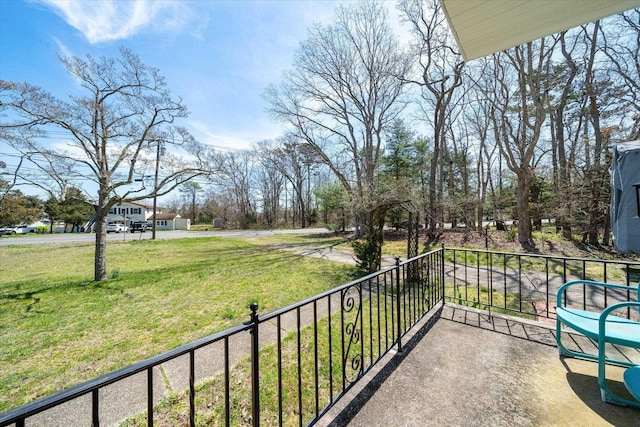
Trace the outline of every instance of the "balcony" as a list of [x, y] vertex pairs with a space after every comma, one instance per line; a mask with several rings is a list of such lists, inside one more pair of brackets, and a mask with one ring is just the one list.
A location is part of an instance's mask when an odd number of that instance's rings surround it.
[[[555, 342], [555, 329], [546, 322], [530, 321], [447, 303], [438, 309], [411, 332], [401, 354], [395, 351], [361, 381], [361, 385], [351, 392], [316, 425], [326, 426], [432, 426], [453, 425], [476, 426], [540, 426], [561, 425], [594, 426], [607, 425], [624, 426], [639, 425], [640, 410], [606, 403], [600, 399], [596, 363], [572, 358], [559, 358]], [[606, 370], [614, 391], [626, 396], [626, 391], [621, 379], [623, 368], [611, 367]], [[571, 334], [574, 346], [596, 352], [596, 345], [578, 335]], [[640, 353], [629, 355], [640, 364]]]
[[[553, 306], [557, 289], [563, 282], [579, 278], [635, 285], [637, 263], [442, 248], [404, 262], [271, 313], [260, 314], [259, 305], [252, 305], [250, 319], [245, 323], [0, 415], [0, 426], [127, 425], [338, 425], [563, 425], [632, 425], [640, 419], [640, 410], [602, 403], [597, 382], [597, 364], [558, 356], [555, 339]], [[579, 308], [602, 308], [629, 297], [620, 294], [579, 290], [565, 297]], [[595, 344], [577, 334], [566, 334], [572, 348], [595, 353]], [[626, 395], [621, 379], [623, 368], [607, 368], [611, 390]], [[640, 364], [640, 351], [613, 347], [617, 358]]]

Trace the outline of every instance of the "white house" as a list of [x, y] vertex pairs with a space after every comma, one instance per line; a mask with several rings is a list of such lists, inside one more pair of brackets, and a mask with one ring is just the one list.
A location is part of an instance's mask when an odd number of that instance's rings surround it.
[[111, 208], [107, 217], [107, 223], [115, 222], [118, 223], [124, 223], [128, 224], [135, 221], [146, 221], [153, 216], [153, 206], [136, 202], [128, 202], [116, 205]]
[[[126, 202], [113, 206], [110, 210], [107, 217], [107, 223], [123, 223], [127, 225], [136, 221], [145, 221], [152, 222], [154, 218], [153, 206], [147, 204], [136, 202]], [[157, 208], [156, 217], [156, 230], [190, 230], [190, 219], [181, 218], [180, 214], [174, 213], [162, 213], [161, 208]], [[84, 227], [87, 231], [92, 230], [94, 222], [94, 218]]]

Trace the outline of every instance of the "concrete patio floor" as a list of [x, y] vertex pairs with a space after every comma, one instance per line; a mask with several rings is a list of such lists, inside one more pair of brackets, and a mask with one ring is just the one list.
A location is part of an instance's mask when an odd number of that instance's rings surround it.
[[[601, 402], [598, 388], [596, 363], [569, 358], [560, 358], [555, 343], [555, 330], [553, 324], [525, 320], [447, 304], [423, 320], [404, 341], [403, 352], [390, 354], [338, 403], [318, 424], [325, 426], [605, 426], [640, 426], [640, 410]], [[611, 390], [628, 397], [622, 381], [623, 368], [607, 367]], [[592, 342], [574, 334], [567, 334], [567, 342], [584, 350], [596, 350]], [[624, 353], [636, 363], [640, 363], [640, 352], [633, 350]]]

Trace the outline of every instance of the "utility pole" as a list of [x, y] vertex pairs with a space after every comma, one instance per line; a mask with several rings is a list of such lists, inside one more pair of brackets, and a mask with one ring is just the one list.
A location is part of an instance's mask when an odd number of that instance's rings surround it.
[[[311, 163], [309, 160], [306, 164], [307, 168], [307, 193], [306, 197], [307, 207], [305, 211], [307, 216], [307, 220], [309, 219], [311, 207], [311, 197], [310, 188], [311, 182], [310, 167]], [[309, 226], [309, 224], [306, 225]]]
[[155, 170], [154, 184], [153, 203], [153, 212], [152, 235], [152, 240], [156, 240], [157, 213], [157, 199], [158, 183], [159, 163], [161, 152], [161, 145], [162, 145], [161, 141], [157, 141], [157, 148]]

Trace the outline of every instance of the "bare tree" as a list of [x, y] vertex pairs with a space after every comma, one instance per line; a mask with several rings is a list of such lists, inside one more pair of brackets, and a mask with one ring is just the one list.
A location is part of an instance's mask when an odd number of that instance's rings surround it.
[[262, 145], [259, 151], [259, 156], [265, 168], [274, 170], [290, 184], [295, 195], [294, 224], [296, 216], [300, 218], [300, 227], [305, 229], [308, 225], [308, 215], [310, 208], [310, 179], [311, 167], [319, 162], [315, 150], [306, 143], [293, 135], [289, 134], [280, 138], [271, 146]]
[[598, 49], [598, 37], [600, 25], [600, 21], [596, 21], [593, 26], [591, 34], [584, 26], [584, 31], [585, 39], [589, 47], [586, 58], [585, 81], [585, 92], [588, 102], [588, 116], [593, 128], [594, 144], [592, 152], [593, 157], [588, 153], [587, 175], [590, 189], [590, 193], [593, 198], [589, 208], [589, 220], [587, 231], [589, 243], [596, 245], [598, 244], [598, 223], [601, 216], [599, 203], [600, 197], [601, 184], [599, 178], [603, 172], [602, 156], [603, 144], [603, 133], [601, 127], [601, 114], [598, 96], [596, 71], [594, 68], [596, 56]]
[[190, 217], [193, 224], [195, 224], [197, 216], [198, 200], [199, 195], [202, 194], [203, 190], [202, 186], [198, 183], [193, 181], [189, 181], [184, 184], [180, 187], [180, 192], [183, 196], [188, 207]]
[[477, 178], [476, 187], [476, 219], [478, 227], [481, 228], [485, 214], [485, 204], [487, 200], [488, 188], [491, 179], [495, 161], [497, 156], [497, 146], [491, 136], [490, 128], [491, 124], [491, 107], [489, 103], [476, 98], [469, 100], [466, 104], [463, 120], [464, 121], [467, 135], [472, 135], [477, 140], [477, 144], [471, 149], [475, 149], [475, 161]]
[[640, 7], [619, 15], [614, 24], [608, 24], [602, 34], [606, 39], [604, 45], [604, 51], [610, 61], [614, 73], [618, 75], [624, 89], [617, 93], [630, 117], [625, 117], [630, 123], [627, 139], [632, 140], [640, 139], [640, 63], [638, 59], [640, 55]]
[[265, 224], [269, 227], [276, 227], [280, 218], [280, 199], [284, 186], [284, 182], [285, 178], [274, 168], [265, 167], [265, 165], [261, 165], [256, 172], [256, 180], [258, 189], [260, 193], [260, 199], [262, 203], [262, 217]]
[[228, 199], [232, 200], [236, 210], [234, 220], [236, 228], [246, 229], [250, 224], [254, 223], [256, 218], [255, 205], [253, 194], [253, 188], [255, 169], [254, 165], [255, 161], [254, 153], [250, 151], [246, 150], [245, 151], [229, 152], [224, 155], [220, 168], [219, 174], [213, 177], [213, 184], [225, 194]]
[[[60, 59], [68, 72], [79, 85], [83, 94], [71, 96], [67, 102], [57, 98], [45, 90], [27, 83], [0, 81], [0, 108], [8, 113], [0, 126], [3, 138], [10, 135], [6, 140], [17, 150], [23, 153], [37, 153], [47, 160], [43, 162], [36, 160], [46, 175], [61, 178], [66, 171], [56, 169], [59, 163], [72, 165], [97, 186], [97, 194], [90, 194], [94, 204], [96, 222], [95, 281], [106, 280], [106, 218], [111, 207], [123, 201], [135, 201], [165, 194], [196, 176], [209, 173], [215, 163], [212, 151], [198, 144], [185, 128], [175, 125], [176, 120], [187, 116], [188, 112], [181, 100], [172, 98], [165, 81], [157, 69], [144, 65], [134, 53], [122, 47], [118, 59], [107, 58], [95, 59], [89, 56], [85, 59], [72, 56]], [[56, 147], [49, 143], [48, 136], [49, 131], [65, 134], [65, 147]], [[156, 179], [152, 188], [148, 188], [143, 177], [158, 167], [162, 170], [161, 179]], [[27, 137], [19, 137], [26, 129], [33, 133]], [[167, 150], [160, 163], [161, 146]], [[189, 154], [189, 161], [184, 160], [184, 154]]]
[[[571, 216], [573, 201], [571, 186], [573, 180], [571, 162], [572, 152], [567, 144], [569, 137], [569, 128], [576, 123], [569, 119], [568, 109], [572, 104], [576, 104], [576, 88], [574, 83], [579, 70], [574, 58], [578, 37], [570, 39], [565, 31], [559, 35], [560, 45], [564, 63], [557, 64], [546, 71], [555, 81], [555, 86], [548, 90], [560, 92], [551, 100], [549, 111], [552, 151], [553, 182], [555, 193], [555, 210], [556, 228], [562, 230], [563, 237], [572, 238], [572, 225]], [[583, 115], [578, 115], [578, 129]]]
[[[359, 233], [373, 235], [381, 242], [380, 210], [386, 210], [390, 200], [381, 200], [390, 193], [380, 194], [376, 173], [383, 151], [384, 130], [395, 120], [404, 105], [402, 101], [403, 89], [402, 77], [408, 72], [409, 65], [406, 56], [402, 53], [387, 21], [387, 12], [380, 2], [360, 2], [337, 8], [335, 24], [327, 26], [317, 24], [310, 29], [308, 39], [303, 42], [295, 57], [293, 70], [286, 74], [281, 85], [268, 87], [265, 97], [270, 104], [270, 111], [273, 117], [289, 124], [295, 136], [304, 141], [316, 154], [319, 160], [331, 169], [352, 199]], [[380, 248], [375, 249], [379, 256]]]
[[[473, 155], [471, 136], [465, 122], [456, 118], [451, 122], [456, 124], [456, 127], [450, 126], [448, 131], [450, 143], [449, 156], [449, 192], [453, 191], [457, 193], [452, 199], [453, 204], [452, 209], [453, 215], [450, 220], [452, 224], [456, 223], [459, 216], [462, 218], [466, 232], [477, 229], [475, 210], [477, 206], [472, 190], [473, 182], [474, 178], [471, 172], [472, 167]], [[478, 223], [479, 227], [483, 227], [481, 218]]]
[[284, 184], [287, 178], [282, 172], [281, 166], [286, 160], [279, 158], [278, 142], [270, 140], [258, 143], [256, 147], [256, 157], [260, 165], [256, 175], [257, 184], [260, 191], [263, 207], [263, 214], [264, 220], [269, 227], [276, 226], [279, 219], [280, 199], [285, 187]]
[[446, 142], [446, 128], [452, 102], [457, 89], [461, 87], [464, 64], [462, 56], [452, 48], [455, 44], [448, 29], [445, 16], [438, 2], [434, 0], [403, 0], [398, 4], [410, 26], [414, 35], [413, 52], [419, 67], [419, 78], [411, 81], [422, 89], [422, 97], [428, 103], [425, 107], [433, 133], [433, 155], [430, 166], [429, 183], [429, 204], [426, 214], [428, 221], [428, 230], [433, 236], [439, 219], [442, 220], [442, 207], [438, 205], [438, 200], [443, 198], [443, 179], [439, 179], [439, 166], [443, 165], [442, 152]]
[[524, 246], [532, 245], [531, 236], [532, 228], [529, 204], [531, 185], [534, 172], [535, 158], [540, 149], [539, 143], [542, 127], [545, 122], [549, 93], [546, 86], [549, 82], [546, 78], [547, 63], [551, 58], [556, 41], [551, 38], [544, 38], [537, 41], [518, 46], [502, 53], [494, 54], [490, 69], [493, 73], [484, 80], [488, 85], [484, 89], [487, 101], [492, 103], [491, 113], [494, 132], [501, 154], [506, 159], [507, 168], [516, 175], [516, 207], [518, 219], [518, 240]]

